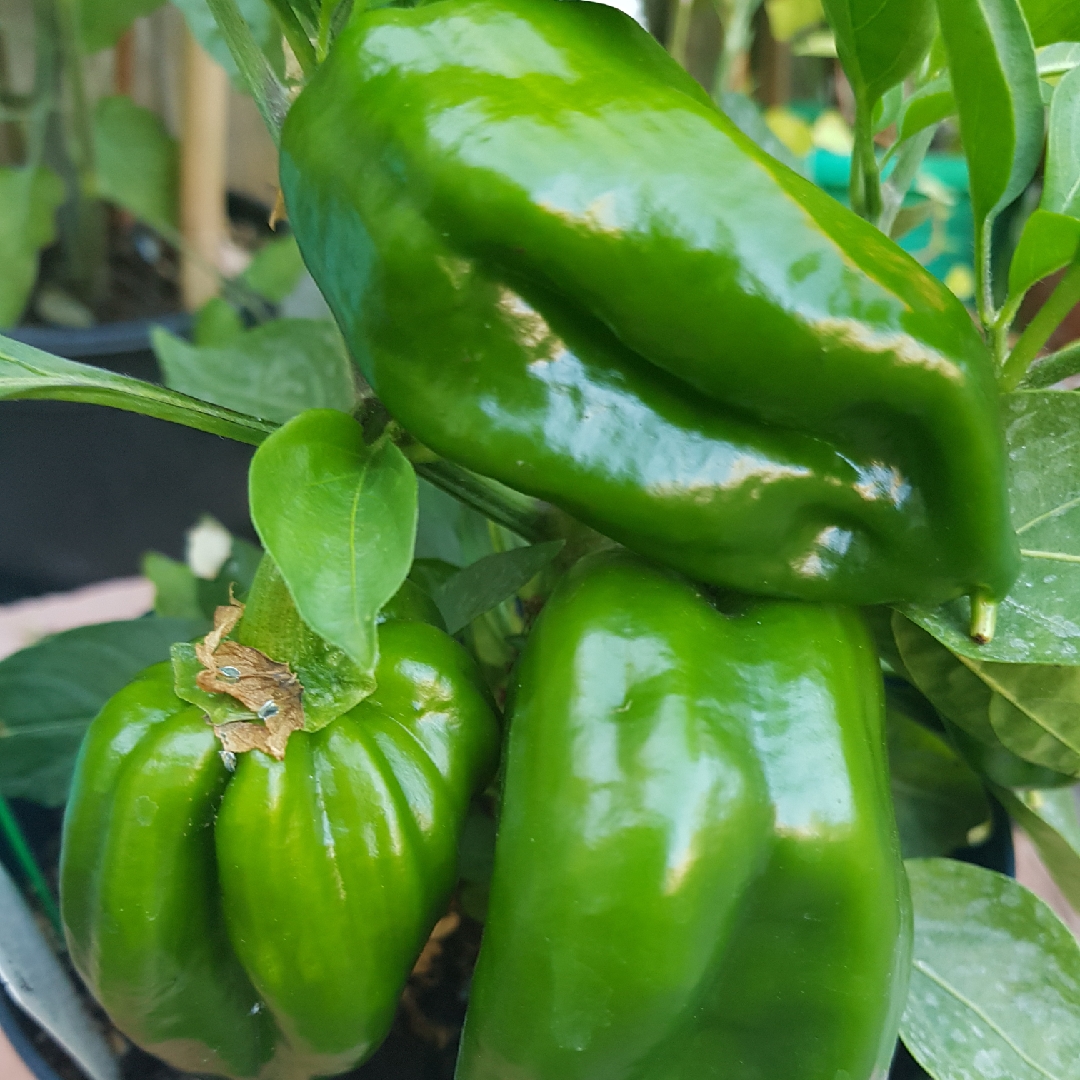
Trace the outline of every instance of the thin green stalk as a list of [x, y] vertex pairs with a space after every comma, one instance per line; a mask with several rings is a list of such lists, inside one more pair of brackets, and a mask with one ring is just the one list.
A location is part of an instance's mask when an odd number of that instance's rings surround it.
[[675, 0], [673, 21], [668, 50], [673, 59], [685, 69], [687, 65], [687, 48], [694, 4], [694, 0]]
[[257, 44], [251, 31], [241, 14], [235, 0], [206, 0], [248, 91], [252, 96], [275, 143], [280, 142], [280, 131], [288, 106], [286, 90]]
[[0, 833], [4, 836], [14, 855], [15, 859], [49, 920], [62, 939], [63, 934], [60, 915], [57, 905], [43, 873], [6, 799], [0, 794]]
[[999, 379], [1002, 390], [1006, 392], [1015, 389], [1022, 380], [1028, 369], [1063, 320], [1080, 301], [1080, 259], [1071, 265], [1049, 298], [1043, 305], [1024, 331], [1002, 368]]
[[991, 215], [981, 222], [976, 218], [974, 233], [976, 307], [982, 326], [989, 334], [999, 317], [993, 302], [991, 258], [991, 240], [994, 217]]

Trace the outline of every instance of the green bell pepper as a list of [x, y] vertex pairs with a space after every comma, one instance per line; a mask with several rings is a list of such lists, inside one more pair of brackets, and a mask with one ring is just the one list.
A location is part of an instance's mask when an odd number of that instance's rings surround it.
[[488, 916], [463, 1034], [457, 1080], [858, 1080], [885, 1075], [895, 1042], [910, 964], [911, 914], [887, 781], [881, 677], [865, 627], [852, 609], [764, 599], [717, 610], [692, 586], [625, 553], [601, 553], [580, 562], [553, 593], [527, 642], [511, 692], [508, 745]]
[[367, 379], [397, 421], [438, 454], [561, 507], [612, 538], [703, 581], [767, 595], [846, 603], [935, 602], [966, 593], [999, 600], [1016, 576], [1019, 558], [1006, 503], [1004, 453], [991, 359], [962, 304], [895, 244], [745, 138], [643, 29], [609, 6], [546, 0], [438, 0], [421, 6], [358, 11], [285, 118], [280, 173], [289, 216], [304, 256]]
[[[280, 762], [257, 750], [236, 755], [233, 772], [201, 710], [176, 697], [171, 666], [158, 664], [112, 698], [92, 724], [80, 752], [64, 823], [60, 903], [73, 964], [119, 1029], [139, 1045], [184, 1071], [266, 1080], [299, 1080], [343, 1071], [371, 1054], [389, 1030], [403, 985], [457, 878], [458, 839], [472, 797], [490, 778], [498, 752], [498, 725], [478, 671], [466, 652], [442, 631], [421, 621], [384, 621], [379, 628], [378, 688], [370, 697], [317, 732], [293, 731]], [[416, 615], [415, 596], [397, 606]]]

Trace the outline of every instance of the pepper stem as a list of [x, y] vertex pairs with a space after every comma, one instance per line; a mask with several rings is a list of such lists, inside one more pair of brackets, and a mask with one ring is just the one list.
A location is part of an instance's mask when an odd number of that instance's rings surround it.
[[979, 644], [987, 644], [992, 641], [995, 631], [997, 614], [999, 605], [998, 601], [991, 599], [982, 592], [975, 592], [971, 598], [971, 618], [969, 632], [971, 638]]

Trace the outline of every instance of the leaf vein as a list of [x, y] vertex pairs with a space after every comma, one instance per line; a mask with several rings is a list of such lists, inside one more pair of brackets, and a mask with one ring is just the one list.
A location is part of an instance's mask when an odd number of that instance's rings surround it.
[[1023, 1061], [1048, 1080], [1061, 1080], [1057, 1076], [1044, 1068], [1011, 1039], [1005, 1031], [983, 1010], [955, 987], [940, 976], [923, 960], [915, 959], [912, 966], [918, 970], [978, 1017]]

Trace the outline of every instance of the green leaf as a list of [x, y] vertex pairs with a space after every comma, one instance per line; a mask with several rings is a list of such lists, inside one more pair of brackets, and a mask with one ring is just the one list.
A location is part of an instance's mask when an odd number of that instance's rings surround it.
[[[191, 33], [202, 46], [228, 73], [235, 87], [245, 93], [248, 89], [240, 75], [220, 28], [205, 0], [174, 0], [175, 6], [181, 11]], [[251, 32], [256, 44], [268, 61], [278, 77], [284, 75], [284, 60], [281, 43], [280, 27], [268, 4], [261, 0], [236, 0], [241, 16]]]
[[1028, 835], [1038, 851], [1040, 858], [1073, 908], [1080, 912], [1080, 827], [1074, 789], [1068, 788], [1046, 791], [1012, 792], [994, 785], [991, 790], [1012, 818]]
[[61, 805], [66, 797], [75, 755], [87, 726], [107, 700], [149, 665], [168, 659], [170, 644], [198, 633], [204, 621], [154, 617], [84, 627], [58, 634], [0, 661], [0, 793], [8, 797], [21, 797], [50, 806]]
[[870, 109], [885, 92], [902, 81], [926, 54], [933, 38], [935, 25], [933, 0], [822, 0], [826, 16], [835, 33], [838, 53], [857, 99]]
[[1040, 209], [1080, 219], [1080, 68], [1075, 68], [1062, 78], [1054, 93], [1050, 107], [1048, 143], [1043, 192]]
[[920, 690], [945, 717], [988, 746], [1000, 743], [1018, 757], [1060, 773], [1077, 776], [1080, 770], [1080, 667], [1044, 665], [990, 663], [954, 654], [898, 613], [892, 627], [906, 669]]
[[366, 446], [360, 426], [354, 419], [332, 410], [312, 410], [295, 418], [263, 443], [252, 461], [249, 484], [251, 515], [264, 547], [278, 565], [302, 619], [317, 634], [345, 652], [363, 672], [373, 672], [377, 657], [376, 616], [405, 580], [412, 560], [417, 518], [417, 490], [415, 473], [399, 449], [387, 440]]
[[130, 212], [149, 225], [167, 231], [176, 229], [178, 216], [179, 164], [178, 147], [156, 114], [135, 104], [126, 96], [118, 95], [101, 99], [94, 111], [93, 132], [97, 187], [97, 194]]
[[994, 217], [1024, 190], [1038, 166], [1043, 140], [1043, 111], [1033, 43], [1017, 0], [938, 0], [938, 11], [949, 62], [965, 153], [968, 161], [972, 207], [978, 232], [988, 240], [988, 228]]
[[197, 591], [197, 580], [191, 570], [185, 563], [174, 560], [160, 553], [151, 551], [143, 556], [141, 567], [143, 575], [151, 581], [155, 588], [154, 611], [160, 616], [196, 619], [204, 618], [205, 614], [199, 605]]
[[15, 325], [22, 314], [37, 278], [40, 249], [56, 238], [55, 215], [65, 196], [64, 186], [59, 177], [49, 169], [8, 168], [0, 168], [0, 252], [4, 253], [0, 265], [0, 327]]
[[564, 541], [557, 540], [494, 553], [479, 560], [455, 575], [434, 592], [433, 597], [443, 616], [449, 633], [454, 634], [470, 624], [473, 620], [512, 596], [527, 584], [556, 557], [564, 545]]
[[87, 52], [93, 52], [113, 46], [122, 34], [129, 28], [136, 18], [149, 14], [161, 6], [163, 0], [79, 0], [77, 7], [82, 48]]
[[351, 413], [356, 403], [356, 387], [352, 367], [336, 325], [319, 320], [274, 319], [240, 335], [224, 346], [193, 346], [162, 328], [153, 328], [151, 343], [163, 371], [166, 385], [193, 397], [271, 421], [283, 422], [307, 409], [332, 408]]
[[1080, 42], [1080, 9], [1074, 0], [1021, 0], [1021, 5], [1036, 45], [1045, 46], [1057, 42]]
[[897, 133], [898, 141], [906, 141], [923, 130], [955, 114], [957, 109], [949, 75], [945, 73], [928, 82], [904, 101], [897, 123]]
[[969, 616], [967, 600], [953, 601], [931, 611], [905, 606], [901, 610], [955, 652], [976, 659], [1009, 663], [1080, 664], [1080, 393], [1048, 391], [1023, 391], [1002, 397], [1002, 406], [1010, 468], [1010, 500], [1013, 520], [1023, 555], [1019, 578], [999, 608], [996, 637], [988, 645], [976, 645], [968, 635]]
[[1027, 219], [1011, 262], [1009, 273], [1009, 297], [1021, 297], [1037, 282], [1071, 263], [1080, 249], [1080, 218], [1038, 208]]
[[242, 337], [245, 330], [244, 321], [234, 307], [220, 297], [212, 297], [197, 311], [192, 333], [194, 344], [201, 347], [220, 347], [230, 345]]
[[61, 358], [0, 335], [0, 400], [39, 399], [78, 401], [109, 406], [174, 422], [256, 446], [276, 428], [275, 424], [228, 410], [153, 384]]
[[293, 291], [305, 269], [298, 245], [292, 236], [268, 241], [255, 255], [251, 263], [240, 277], [245, 285], [272, 303], [280, 303]]
[[942, 738], [912, 717], [903, 702], [890, 695], [887, 716], [889, 775], [902, 852], [905, 858], [944, 855], [968, 843], [969, 832], [989, 820], [990, 808], [979, 778]]
[[977, 866], [946, 859], [907, 861], [915, 918], [912, 977], [901, 1029], [902, 1040], [918, 1062], [938, 1080], [1074, 1080], [1080, 1058], [1080, 946], [1048, 906], [1013, 880]]
[[939, 712], [940, 720], [950, 743], [975, 772], [991, 787], [1022, 789], [1049, 789], [1075, 786], [1076, 778], [1026, 761], [1012, 753], [994, 735], [992, 743], [974, 737]]
[[[1073, 41], [1062, 41], [1039, 49], [1037, 53], [1037, 66], [1040, 77], [1045, 78], [1059, 77], [1080, 64], [1080, 43]], [[1080, 22], [1078, 22], [1078, 36], [1080, 36]]]

